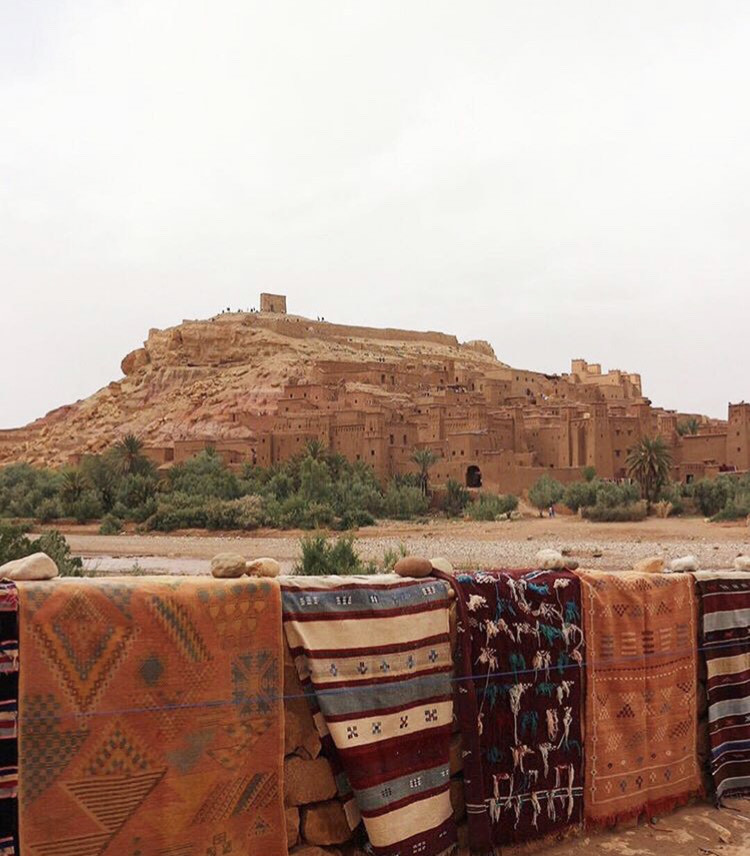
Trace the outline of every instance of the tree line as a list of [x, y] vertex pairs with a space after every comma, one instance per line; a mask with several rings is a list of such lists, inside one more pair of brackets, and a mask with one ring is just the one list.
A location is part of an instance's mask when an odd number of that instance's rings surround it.
[[[261, 528], [346, 530], [374, 524], [378, 518], [419, 521], [435, 510], [446, 516], [490, 521], [517, 516], [517, 496], [471, 491], [453, 479], [436, 492], [430, 484], [430, 470], [440, 458], [430, 449], [419, 449], [411, 456], [415, 471], [381, 484], [364, 462], [351, 462], [316, 441], [309, 442], [303, 452], [290, 460], [265, 468], [248, 464], [239, 472], [232, 471], [212, 447], [160, 474], [145, 454], [140, 439], [128, 434], [102, 455], [85, 455], [78, 465], [52, 471], [15, 463], [0, 470], [0, 517], [49, 523], [64, 518], [83, 523], [100, 520], [103, 534], [115, 534], [131, 522], [145, 530], [166, 531], [188, 528], [224, 530]], [[631, 449], [626, 464], [631, 481], [619, 484], [599, 479], [590, 467], [583, 471], [584, 479], [566, 487], [545, 474], [528, 491], [529, 502], [542, 512], [560, 503], [593, 520], [638, 520], [653, 512], [663, 515], [695, 512], [720, 519], [737, 519], [750, 513], [750, 479], [726, 476], [689, 485], [669, 483], [671, 460], [662, 439], [646, 437]]]

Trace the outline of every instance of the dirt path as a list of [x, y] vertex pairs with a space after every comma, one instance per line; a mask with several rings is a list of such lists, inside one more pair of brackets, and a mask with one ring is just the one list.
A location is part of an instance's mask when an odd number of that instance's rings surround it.
[[634, 828], [578, 837], [546, 848], [542, 852], [551, 856], [579, 856], [583, 853], [593, 856], [750, 856], [750, 800], [730, 800], [727, 808], [720, 810], [708, 804], [692, 805], [665, 816], [652, 823], [644, 823]]

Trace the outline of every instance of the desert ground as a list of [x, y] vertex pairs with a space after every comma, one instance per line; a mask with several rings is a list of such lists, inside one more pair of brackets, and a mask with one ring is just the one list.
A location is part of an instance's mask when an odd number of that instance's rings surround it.
[[576, 837], [541, 850], [550, 856], [580, 856], [583, 852], [595, 856], [748, 856], [750, 852], [750, 800], [736, 799], [727, 801], [726, 807], [719, 809], [706, 803], [691, 805], [648, 823], [644, 822], [630, 829], [623, 829]]
[[[386, 550], [404, 547], [410, 555], [445, 556], [459, 569], [532, 566], [536, 552], [546, 546], [564, 550], [582, 566], [614, 571], [630, 569], [636, 560], [657, 554], [668, 560], [688, 553], [697, 556], [703, 569], [730, 568], [736, 555], [750, 552], [750, 528], [745, 524], [713, 524], [698, 518], [649, 519], [641, 523], [596, 524], [571, 516], [559, 516], [553, 519], [527, 516], [520, 520], [495, 523], [431, 520], [425, 524], [389, 522], [359, 530], [355, 546], [364, 560], [380, 560]], [[143, 572], [208, 573], [210, 558], [221, 551], [237, 552], [249, 557], [270, 556], [280, 560], [285, 571], [291, 571], [299, 555], [299, 541], [307, 532], [261, 530], [251, 533], [210, 533], [195, 531], [166, 534], [140, 534], [131, 532], [116, 536], [100, 536], [95, 525], [63, 528], [74, 552], [84, 557], [87, 568], [101, 572], [126, 572], [135, 566]]]

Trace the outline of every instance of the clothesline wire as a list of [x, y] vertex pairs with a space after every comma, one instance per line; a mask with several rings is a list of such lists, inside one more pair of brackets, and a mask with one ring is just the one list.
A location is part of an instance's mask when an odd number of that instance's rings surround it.
[[[268, 703], [332, 695], [349, 694], [373, 689], [372, 683], [361, 686], [336, 687], [327, 689], [323, 687], [310, 688], [307, 692], [287, 694], [260, 693], [227, 699], [210, 700], [192, 703], [112, 709], [103, 711], [71, 712], [56, 711], [48, 716], [24, 715], [24, 720], [45, 722], [66, 717], [92, 718], [96, 717], [168, 711], [191, 710], [203, 708], [217, 708], [233, 706], [241, 707], [249, 704], [257, 707], [258, 703]], [[647, 654], [594, 660], [593, 666], [610, 666], [657, 657], [663, 659], [690, 654], [695, 650], [699, 652], [720, 650], [726, 648], [743, 646], [744, 652], [750, 654], [750, 634], [747, 638], [699, 646]], [[511, 677], [516, 679], [520, 676], [573, 669], [592, 668], [590, 661], [571, 662], [559, 665], [550, 663], [549, 670], [545, 667], [449, 676], [450, 684], [492, 680]], [[430, 673], [416, 677], [431, 677]], [[263, 710], [255, 712], [263, 715]]]

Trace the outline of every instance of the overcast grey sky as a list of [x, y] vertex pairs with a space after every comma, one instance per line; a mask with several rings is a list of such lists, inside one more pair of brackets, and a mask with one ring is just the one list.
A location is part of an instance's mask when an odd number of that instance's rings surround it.
[[750, 399], [750, 4], [745, 0], [626, 0], [558, 0], [303, 2], [232, 0], [4, 0], [0, 6], [0, 427], [15, 426], [90, 393], [120, 375], [119, 361], [155, 328], [255, 303], [260, 290], [288, 293], [290, 311], [342, 322], [434, 329], [491, 341], [500, 360], [543, 371], [565, 371], [576, 356], [643, 373], [645, 392], [659, 405], [725, 416], [727, 400]]

